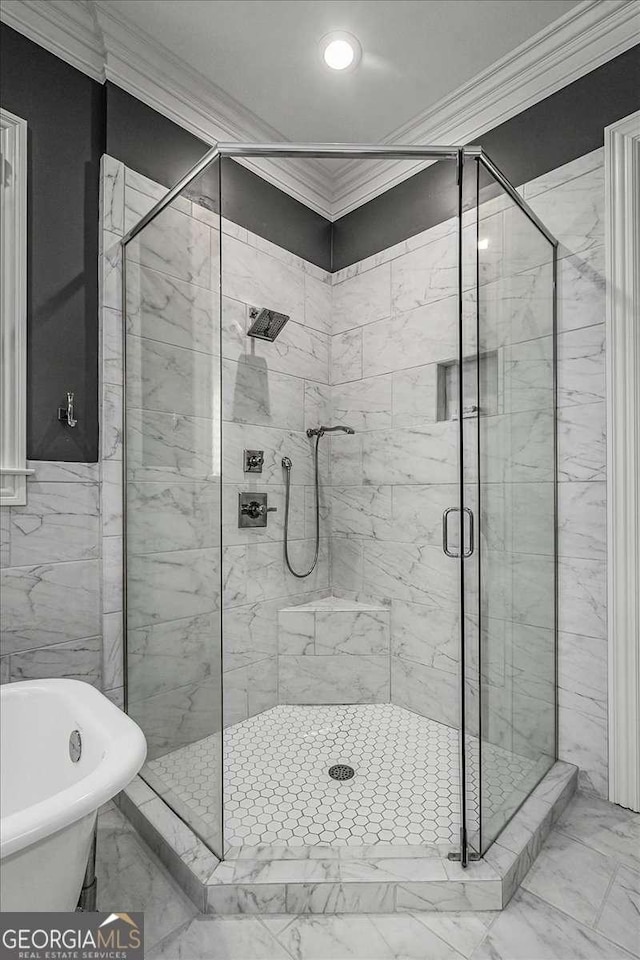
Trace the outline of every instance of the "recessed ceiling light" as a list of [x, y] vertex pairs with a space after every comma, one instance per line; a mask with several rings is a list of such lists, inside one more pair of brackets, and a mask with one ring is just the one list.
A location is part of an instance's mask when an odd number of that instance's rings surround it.
[[329, 68], [338, 71], [343, 71], [355, 68], [360, 60], [362, 52], [359, 41], [352, 35], [343, 31], [334, 31], [323, 37], [320, 43], [321, 54], [324, 62]]

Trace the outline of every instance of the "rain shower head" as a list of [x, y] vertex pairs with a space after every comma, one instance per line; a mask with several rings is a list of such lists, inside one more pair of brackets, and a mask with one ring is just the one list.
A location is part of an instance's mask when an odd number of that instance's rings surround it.
[[249, 337], [262, 339], [272, 342], [277, 338], [284, 326], [289, 321], [289, 316], [266, 308], [259, 308], [252, 307], [250, 310], [250, 319], [253, 321], [247, 333]]

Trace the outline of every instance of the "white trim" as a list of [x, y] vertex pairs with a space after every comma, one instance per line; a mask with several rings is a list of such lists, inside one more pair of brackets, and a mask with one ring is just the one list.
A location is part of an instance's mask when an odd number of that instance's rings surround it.
[[[286, 139], [174, 54], [100, 0], [90, 5], [78, 0], [2, 0], [0, 16], [7, 23], [95, 79], [110, 80], [207, 142], [242, 140], [246, 142], [261, 142]], [[640, 42], [640, 3], [623, 0], [584, 0], [566, 14], [422, 114], [383, 138], [383, 142], [428, 143], [468, 143]], [[254, 171], [331, 220], [341, 216], [417, 172], [425, 165], [393, 162], [350, 161], [335, 172], [317, 161], [278, 160], [244, 160]]]
[[0, 445], [0, 506], [26, 505], [26, 431], [27, 243], [27, 122], [0, 108], [2, 195], [0, 215], [0, 373], [1, 380]]
[[608, 696], [609, 736], [609, 799], [635, 811], [640, 809], [640, 321], [640, 111], [605, 129], [606, 254], [607, 302], [607, 359], [608, 563], [608, 622], [609, 656]]

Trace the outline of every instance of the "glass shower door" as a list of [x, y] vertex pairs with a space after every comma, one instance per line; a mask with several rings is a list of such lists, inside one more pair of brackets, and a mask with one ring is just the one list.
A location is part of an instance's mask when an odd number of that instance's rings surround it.
[[[160, 212], [126, 245], [124, 258], [125, 360], [125, 491], [127, 708], [147, 737], [148, 755], [141, 776], [218, 855], [222, 855], [221, 696], [221, 612], [220, 507], [221, 465], [220, 423], [219, 216], [181, 196]], [[126, 191], [132, 227], [156, 201], [133, 188]], [[219, 193], [216, 164], [210, 171], [214, 203]]]
[[475, 199], [463, 214], [462, 326], [463, 336], [461, 441], [464, 447], [463, 505], [475, 519], [474, 540], [463, 563], [467, 794], [467, 839], [470, 855], [484, 853], [556, 758], [556, 636], [555, 331], [555, 247], [492, 174], [481, 159], [466, 162], [467, 181], [475, 180]]

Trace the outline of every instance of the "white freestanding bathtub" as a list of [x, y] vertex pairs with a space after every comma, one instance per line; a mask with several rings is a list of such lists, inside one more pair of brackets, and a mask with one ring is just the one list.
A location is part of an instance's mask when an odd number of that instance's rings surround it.
[[89, 855], [98, 808], [127, 785], [138, 772], [146, 756], [146, 741], [139, 727], [95, 688], [79, 680], [49, 679], [4, 684], [0, 688], [1, 739], [0, 772], [0, 911], [68, 911], [76, 908]]

